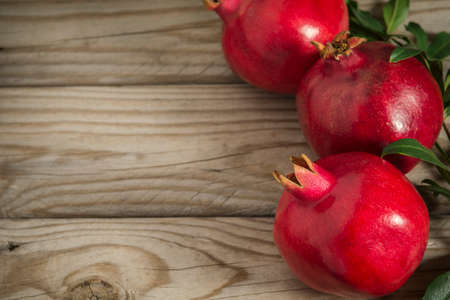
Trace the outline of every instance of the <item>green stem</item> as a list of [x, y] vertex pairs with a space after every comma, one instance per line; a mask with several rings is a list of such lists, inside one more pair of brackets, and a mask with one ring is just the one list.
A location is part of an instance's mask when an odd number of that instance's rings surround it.
[[445, 170], [439, 167], [436, 167], [441, 175], [446, 181], [446, 182], [450, 184], [450, 174]]
[[403, 47], [404, 45], [400, 42], [393, 38], [390, 38], [390, 41], [396, 44], [396, 46]]
[[443, 127], [447, 137], [450, 142], [450, 132], [445, 122], [443, 122]]
[[432, 73], [430, 64], [429, 63], [428, 59], [427, 59], [425, 54], [422, 51], [421, 57], [423, 62], [427, 68], [430, 72], [431, 73]]
[[441, 156], [445, 161], [448, 164], [450, 164], [450, 157], [448, 155], [439, 144], [440, 143], [436, 142], [435, 145], [441, 155]]
[[403, 47], [410, 45], [411, 45], [411, 42], [408, 37], [404, 36], [405, 35], [395, 34], [390, 34], [392, 35], [388, 35], [388, 41], [392, 41], [398, 44]]
[[[435, 145], [439, 152], [440, 152], [441, 156], [444, 160], [446, 164], [448, 164], [450, 163], [450, 159], [448, 155], [436, 141]], [[450, 184], [450, 173], [447, 171], [439, 167], [437, 167], [437, 169], [443, 178]], [[445, 126], [445, 123], [443, 123], [443, 126]]]

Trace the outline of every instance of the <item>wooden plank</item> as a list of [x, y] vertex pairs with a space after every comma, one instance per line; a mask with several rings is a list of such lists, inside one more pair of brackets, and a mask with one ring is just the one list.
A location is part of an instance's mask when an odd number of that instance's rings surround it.
[[274, 168], [289, 169], [289, 155], [304, 152], [311, 154], [304, 141], [299, 128], [293, 100], [257, 90], [246, 85], [206, 86], [165, 86], [118, 88], [0, 88], [0, 208], [2, 217], [85, 216], [161, 216], [190, 215], [272, 215], [281, 190], [270, 175]]
[[239, 82], [229, 69], [223, 57], [220, 44], [221, 26], [219, 19], [215, 14], [205, 9], [201, 0], [151, 0], [145, 1], [135, 0], [129, 1], [113, 0], [105, 2], [101, 0], [63, 1], [0, 1], [0, 48], [0, 85], [93, 85], [163, 83], [179, 82], [194, 83], [217, 82]]
[[[59, 85], [109, 85], [171, 83], [235, 83], [240, 81], [229, 69], [223, 57], [220, 44], [221, 24], [216, 14], [203, 8], [202, 0], [162, 0], [132, 1], [111, 0], [106, 2], [101, 0], [59, 1], [40, 0], [34, 1], [17, 1], [1, 0], [0, 6], [0, 86]], [[411, 4], [411, 19], [422, 24], [427, 31], [434, 33], [447, 30], [450, 26], [450, 2], [446, 0], [413, 0]], [[381, 2], [374, 0], [359, 0], [363, 8], [379, 12]]]
[[[282, 188], [272, 179], [271, 171], [275, 169], [286, 172], [292, 170], [288, 160], [290, 155], [305, 153], [314, 157], [306, 144], [299, 128], [293, 99], [263, 92], [247, 85], [207, 85], [203, 86], [164, 86], [108, 88], [104, 87], [64, 88], [1, 88], [0, 94], [0, 217], [148, 216], [219, 215], [273, 215]], [[423, 165], [409, 175], [413, 181], [419, 182], [426, 177], [436, 178], [433, 168]], [[432, 214], [449, 213], [450, 206], [442, 199], [432, 202]]]
[[[335, 297], [313, 291], [295, 279], [281, 258], [272, 240], [272, 218], [180, 218], [170, 219], [160, 218], [156, 219], [64, 219], [42, 220], [0, 220], [0, 299], [11, 300], [28, 298], [41, 299], [92, 299], [94, 295], [101, 299], [247, 299], [286, 299], [335, 299]], [[416, 272], [402, 289], [385, 299], [420, 299], [426, 287], [434, 277], [450, 269], [450, 223], [448, 217], [431, 222], [431, 234], [424, 261]]]

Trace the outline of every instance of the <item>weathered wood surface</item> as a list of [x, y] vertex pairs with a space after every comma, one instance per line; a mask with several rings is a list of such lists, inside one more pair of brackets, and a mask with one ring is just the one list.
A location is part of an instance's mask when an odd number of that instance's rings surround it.
[[[113, 0], [49, 1], [45, 0], [29, 1], [15, 1], [1, 0], [0, 8], [0, 86], [59, 85], [86, 85], [188, 83], [232, 83], [241, 82], [229, 69], [223, 57], [220, 44], [221, 23], [216, 14], [205, 9], [201, 0], [133, 0], [129, 1]], [[410, 19], [420, 23], [429, 32], [447, 31], [450, 26], [450, 2], [446, 0], [412, 0]], [[362, 8], [379, 11], [381, 0], [359, 0]]]
[[[263, 92], [245, 85], [230, 71], [222, 55], [220, 43], [221, 23], [215, 14], [204, 9], [201, 0], [100, 1], [0, 0], [0, 86], [65, 86], [88, 85], [97, 87], [47, 88], [0, 88], [0, 218], [29, 217], [47, 217], [202, 216], [225, 215], [260, 216], [273, 214], [282, 189], [271, 179], [271, 169], [290, 170], [288, 158], [291, 154], [310, 153], [298, 127], [293, 99]], [[235, 299], [336, 299], [311, 290], [294, 278], [280, 257], [272, 241], [272, 218], [159, 218], [155, 219], [104, 219], [0, 220], [0, 300], [29, 299]], [[444, 199], [428, 201], [433, 218], [429, 243], [424, 262], [408, 283], [399, 292], [385, 299], [421, 299], [426, 286], [434, 277], [450, 268], [450, 207]], [[446, 0], [413, 0], [410, 19], [420, 23], [431, 33], [450, 29], [450, 3]], [[437, 175], [432, 168], [421, 164], [409, 177], [415, 182]], [[376, 0], [359, 0], [361, 6], [379, 13], [380, 2]], [[102, 85], [137, 85], [159, 84], [151, 87], [98, 87]], [[163, 85], [170, 83], [206, 83], [210, 85]]]
[[[35, 220], [25, 221], [0, 220], [0, 300], [29, 299], [171, 299], [244, 299], [248, 300], [281, 299], [285, 300], [316, 299], [336, 299], [336, 297], [315, 292], [296, 280], [280, 257], [272, 241], [272, 218], [186, 218], [160, 219], [109, 219]], [[424, 261], [404, 287], [394, 294], [383, 299], [421, 299], [427, 285], [434, 277], [450, 269], [450, 218], [432, 220], [430, 238]]]
[[270, 175], [274, 168], [288, 169], [290, 154], [305, 152], [310, 154], [298, 126], [294, 101], [275, 95], [262, 92], [246, 85], [228, 86], [164, 86], [121, 88], [0, 88], [0, 205], [1, 217], [87, 216], [237, 215], [265, 215], [272, 214], [281, 190]]
[[[219, 215], [273, 215], [282, 188], [270, 177], [273, 169], [290, 172], [289, 155], [312, 154], [299, 128], [293, 99], [263, 92], [247, 85], [206, 85], [202, 86], [165, 86], [109, 88], [105, 87], [65, 88], [0, 88], [0, 217], [146, 216]], [[417, 183], [427, 176], [434, 176], [433, 169], [422, 164], [409, 177]], [[432, 214], [449, 213], [449, 204], [443, 200], [432, 205]]]

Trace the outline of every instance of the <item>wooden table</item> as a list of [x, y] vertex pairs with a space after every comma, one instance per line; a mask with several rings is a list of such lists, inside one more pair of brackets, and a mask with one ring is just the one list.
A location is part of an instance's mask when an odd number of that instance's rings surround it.
[[[0, 299], [284, 299], [336, 299], [307, 288], [294, 278], [280, 257], [273, 243], [271, 232], [274, 212], [282, 189], [270, 178], [272, 169], [289, 171], [288, 156], [304, 152], [313, 156], [298, 127], [293, 98], [267, 93], [249, 86], [232, 74], [223, 58], [220, 45], [221, 24], [215, 14], [204, 9], [200, 0], [94, 1], [16, 1], [0, 0], [0, 218]], [[432, 218], [430, 239], [423, 264], [403, 288], [385, 299], [420, 299], [426, 286], [434, 277], [450, 268], [450, 206], [444, 198], [427, 200]], [[450, 2], [446, 0], [412, 0], [410, 19], [419, 22], [431, 33], [450, 29]], [[417, 183], [426, 176], [436, 176], [432, 168], [423, 164], [407, 176]], [[379, 12], [378, 0], [362, 0], [361, 6]]]

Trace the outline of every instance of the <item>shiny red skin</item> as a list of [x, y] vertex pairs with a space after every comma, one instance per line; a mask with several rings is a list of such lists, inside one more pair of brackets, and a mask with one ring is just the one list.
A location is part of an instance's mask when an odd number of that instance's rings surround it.
[[282, 195], [276, 214], [273, 234], [276, 245], [291, 269], [302, 282], [317, 290], [347, 297], [370, 297], [386, 295], [396, 290], [403, 285], [418, 266], [423, 256], [427, 243], [429, 228], [429, 216], [423, 200], [405, 176], [388, 162], [371, 154], [354, 152], [330, 156], [315, 162], [334, 175], [337, 181], [332, 190], [313, 203], [296, 198], [286, 191]]
[[317, 51], [310, 42], [314, 40], [324, 43], [333, 39], [336, 34], [348, 29], [348, 19], [347, 8], [343, 0], [221, 0], [221, 5], [216, 11], [222, 18], [224, 22], [222, 43], [225, 56], [230, 66], [241, 78], [254, 85], [270, 91], [294, 94], [303, 74], [319, 57]]
[[[369, 42], [355, 48], [349, 57], [344, 57], [339, 61], [329, 59], [317, 61], [304, 77], [297, 92], [297, 107], [300, 123], [304, 134], [313, 150], [321, 157], [333, 154], [354, 151], [362, 151], [379, 155], [385, 145], [402, 138], [414, 138], [430, 149], [436, 140], [443, 121], [443, 109], [442, 98], [438, 85], [424, 66], [417, 59], [412, 58], [396, 63], [389, 63], [389, 58], [394, 46], [381, 42]], [[409, 172], [419, 161], [406, 156], [394, 155], [386, 158], [405, 173]]]

